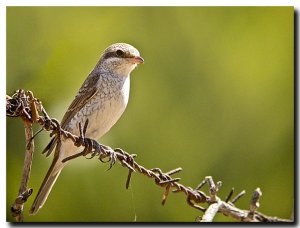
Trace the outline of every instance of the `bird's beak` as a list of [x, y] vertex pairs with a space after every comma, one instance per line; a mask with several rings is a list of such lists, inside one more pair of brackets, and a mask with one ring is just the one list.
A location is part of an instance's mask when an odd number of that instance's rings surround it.
[[144, 63], [144, 59], [142, 57], [138, 56], [134, 56], [130, 58], [129, 57], [129, 61], [133, 63], [138, 64]]

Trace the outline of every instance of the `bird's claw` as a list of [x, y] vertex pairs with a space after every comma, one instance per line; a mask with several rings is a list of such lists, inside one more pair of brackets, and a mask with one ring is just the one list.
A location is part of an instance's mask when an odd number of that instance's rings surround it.
[[[100, 161], [104, 163], [109, 162], [110, 162], [110, 164], [108, 169], [109, 171], [116, 162], [117, 158], [115, 151], [111, 148], [107, 146], [101, 144], [100, 146], [100, 150], [101, 152], [99, 158]], [[108, 160], [105, 160], [103, 159], [108, 158]]]
[[[112, 166], [116, 163], [117, 157], [115, 151], [111, 148], [107, 146], [100, 144], [95, 140], [94, 139], [86, 138], [85, 135], [87, 129], [88, 123], [88, 119], [87, 119], [83, 127], [82, 126], [80, 122], [79, 123], [79, 129], [80, 135], [75, 143], [76, 146], [83, 146], [85, 147], [81, 154], [84, 156], [88, 159], [91, 159], [95, 157], [95, 156], [99, 156], [99, 160], [104, 163], [109, 162], [110, 162], [110, 165], [108, 170], [112, 168]], [[88, 154], [91, 154], [90, 157], [86, 157]], [[103, 159], [108, 158], [108, 161]]]
[[[85, 148], [83, 152], [83, 156], [85, 156], [89, 154], [91, 154], [90, 157], [86, 157], [87, 159], [91, 159], [95, 157], [95, 156], [99, 156], [99, 160], [104, 163], [109, 162], [110, 162], [109, 168], [108, 170], [112, 168], [112, 167], [116, 162], [117, 158], [116, 154], [113, 149], [104, 145], [100, 144], [97, 143], [97, 141], [89, 138], [84, 138], [84, 142]], [[108, 160], [103, 160], [106, 158], [108, 158]]]

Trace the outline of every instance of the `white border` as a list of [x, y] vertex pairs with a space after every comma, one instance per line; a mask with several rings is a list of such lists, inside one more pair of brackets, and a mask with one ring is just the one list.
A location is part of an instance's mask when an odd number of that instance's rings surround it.
[[[1, 129], [0, 142], [1, 147], [0, 151], [1, 157], [0, 162], [0, 200], [1, 204], [0, 209], [0, 224], [2, 228], [3, 223], [7, 228], [10, 224], [6, 222], [6, 128], [3, 127], [6, 126], [4, 106], [4, 97], [6, 93], [6, 7], [9, 6], [294, 6], [298, 13], [298, 20], [299, 16], [300, 0], [251, 0], [235, 0], [231, 1], [211, 0], [197, 0], [199, 1], [191, 0], [180, 1], [152, 0], [138, 0], [140, 1], [132, 0], [89, 0], [47, 0], [2, 0], [0, 3], [0, 51], [1, 49], [0, 58], [0, 73], [2, 81], [0, 84], [0, 95], [2, 103], [0, 105], [0, 111], [1, 115], [0, 122]], [[299, 40], [299, 21], [298, 23], [298, 38]], [[298, 81], [298, 89], [299, 85], [299, 78]], [[299, 138], [297, 140], [299, 143]]]

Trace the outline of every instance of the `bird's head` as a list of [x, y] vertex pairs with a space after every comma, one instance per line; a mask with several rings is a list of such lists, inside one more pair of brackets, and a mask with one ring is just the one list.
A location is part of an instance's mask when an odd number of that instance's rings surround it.
[[130, 45], [125, 43], [117, 43], [112, 45], [105, 49], [100, 60], [100, 64], [106, 69], [113, 72], [123, 76], [129, 76], [129, 75], [134, 68], [139, 64], [144, 62], [144, 60], [140, 55], [139, 51], [137, 49]]

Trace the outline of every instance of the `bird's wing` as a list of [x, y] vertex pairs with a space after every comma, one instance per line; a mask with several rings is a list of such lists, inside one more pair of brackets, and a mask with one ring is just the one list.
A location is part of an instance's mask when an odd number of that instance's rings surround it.
[[69, 107], [63, 118], [61, 122], [61, 127], [64, 129], [66, 126], [78, 111], [82, 109], [85, 104], [96, 94], [98, 90], [96, 85], [99, 79], [100, 78], [98, 74], [90, 74], [84, 82], [80, 89], [78, 93]]
[[[75, 98], [69, 107], [63, 118], [61, 122], [61, 126], [64, 130], [66, 126], [78, 111], [82, 109], [82, 108], [97, 92], [98, 91], [96, 85], [99, 79], [99, 74], [91, 73], [84, 82]], [[58, 141], [56, 136], [55, 138], [54, 136], [42, 153], [47, 153], [46, 156], [49, 156], [55, 147]]]

